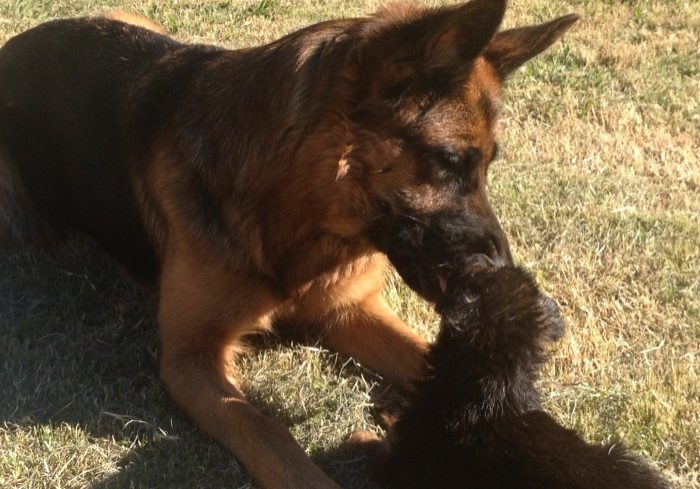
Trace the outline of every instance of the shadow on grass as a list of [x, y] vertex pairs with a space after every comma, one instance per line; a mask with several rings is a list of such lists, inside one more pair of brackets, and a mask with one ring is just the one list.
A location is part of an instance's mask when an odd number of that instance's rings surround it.
[[[32, 248], [0, 248], [0, 393], [4, 400], [0, 405], [0, 421], [21, 427], [44, 426], [51, 428], [66, 423], [78, 427], [94, 440], [101, 438], [112, 439], [121, 447], [130, 447], [118, 463], [119, 471], [93, 483], [92, 488], [139, 488], [250, 487], [250, 479], [225, 450], [202, 435], [181, 416], [163, 390], [157, 375], [157, 336], [154, 301], [134, 285], [122, 279], [109, 259], [89, 244], [72, 242], [50, 252]], [[370, 488], [365, 465], [360, 457], [341, 448], [337, 452], [320, 454], [315, 460], [345, 488]]]

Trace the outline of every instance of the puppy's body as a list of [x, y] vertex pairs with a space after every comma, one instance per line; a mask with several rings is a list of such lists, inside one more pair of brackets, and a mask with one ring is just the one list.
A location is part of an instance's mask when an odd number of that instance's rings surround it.
[[[485, 195], [486, 172], [495, 154], [495, 129], [502, 81], [512, 70], [553, 43], [577, 18], [571, 15], [546, 24], [496, 33], [506, 7], [503, 0], [475, 0], [467, 4], [438, 9], [396, 7], [367, 18], [325, 22], [302, 29], [268, 45], [233, 51], [209, 46], [185, 45], [149, 30], [106, 19], [70, 19], [43, 24], [12, 39], [0, 50], [0, 240], [41, 238], [70, 229], [91, 236], [145, 282], [158, 286], [161, 376], [169, 393], [195, 423], [236, 455], [260, 486], [267, 489], [326, 489], [336, 487], [306, 456], [287, 430], [250, 406], [237, 386], [237, 374], [231, 360], [244, 335], [282, 322], [314, 331], [330, 346], [404, 386], [422, 375], [426, 343], [393, 314], [381, 296], [384, 259], [375, 248], [390, 238], [387, 224], [404, 215], [426, 222], [447, 215], [450, 229], [459, 229], [461, 254], [485, 253], [510, 262], [508, 243]], [[438, 289], [435, 271], [430, 271], [420, 292], [431, 299]]]
[[439, 337], [429, 352], [430, 379], [418, 383], [390, 432], [377, 472], [390, 488], [409, 489], [481, 488], [486, 489], [660, 489], [670, 487], [666, 481], [642, 459], [630, 453], [622, 444], [602, 445], [587, 444], [573, 431], [562, 427], [541, 408], [535, 383], [544, 352], [546, 340], [559, 334], [560, 322], [556, 308], [542, 296], [526, 273], [516, 268], [507, 267], [496, 270], [481, 270], [457, 279], [458, 285], [448, 290], [448, 296], [440, 306], [442, 321]]

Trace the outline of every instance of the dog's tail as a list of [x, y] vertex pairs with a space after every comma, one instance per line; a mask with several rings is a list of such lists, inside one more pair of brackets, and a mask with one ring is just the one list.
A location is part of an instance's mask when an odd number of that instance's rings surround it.
[[118, 21], [147, 29], [159, 34], [168, 35], [164, 28], [152, 20], [140, 15], [122, 10], [112, 10], [101, 14], [100, 16], [107, 19]]

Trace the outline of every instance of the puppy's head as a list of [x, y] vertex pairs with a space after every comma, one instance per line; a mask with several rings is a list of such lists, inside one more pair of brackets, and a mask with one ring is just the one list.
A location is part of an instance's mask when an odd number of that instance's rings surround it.
[[[465, 4], [434, 9], [422, 9], [409, 6], [388, 8], [359, 26], [358, 40], [347, 56], [343, 78], [348, 104], [343, 115], [348, 132], [333, 185], [338, 197], [327, 209], [336, 234], [368, 233], [375, 245], [391, 257], [402, 255], [401, 231], [415, 222], [424, 223], [437, 262], [444, 262], [459, 248], [459, 253], [488, 255], [494, 262], [512, 262], [508, 243], [487, 198], [486, 189], [487, 173], [498, 152], [497, 124], [503, 80], [517, 67], [555, 42], [578, 19], [573, 14], [545, 24], [498, 32], [506, 4], [505, 0], [474, 0]], [[421, 295], [434, 300], [440, 293], [440, 282], [434, 270], [419, 264], [412, 284]]]
[[[509, 266], [497, 267], [486, 257], [475, 255], [459, 262], [449, 279], [444, 296], [436, 306], [442, 318], [439, 337], [431, 348], [429, 361], [439, 376], [457, 379], [466, 374], [479, 376], [481, 382], [509, 385], [510, 389], [495, 390], [506, 396], [502, 400], [493, 394], [487, 400], [493, 406], [508, 397], [511, 408], [524, 410], [533, 407], [532, 399], [535, 392], [532, 382], [537, 378], [539, 365], [544, 361], [545, 343], [560, 337], [563, 331], [563, 322], [556, 302], [541, 292], [530, 275], [521, 268]], [[468, 391], [476, 390], [473, 385], [466, 385]]]

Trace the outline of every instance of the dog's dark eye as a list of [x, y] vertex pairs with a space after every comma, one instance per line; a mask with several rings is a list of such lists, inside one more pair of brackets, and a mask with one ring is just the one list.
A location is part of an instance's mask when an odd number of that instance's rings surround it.
[[441, 149], [434, 151], [441, 165], [447, 169], [462, 174], [468, 174], [473, 168], [479, 164], [482, 158], [482, 154], [481, 150], [475, 147], [470, 147], [461, 154], [450, 150]]
[[443, 175], [449, 178], [452, 182], [458, 182], [461, 193], [468, 193], [474, 190], [478, 185], [478, 181], [475, 170], [478, 168], [483, 156], [481, 151], [477, 148], [471, 147], [460, 153], [452, 151], [439, 150], [435, 153], [438, 165], [443, 170]]
[[449, 151], [443, 151], [445, 150], [439, 152], [439, 157], [442, 163], [446, 164], [446, 166], [451, 167], [456, 167], [461, 164], [462, 158], [459, 154]]

